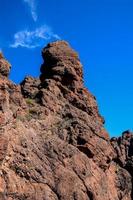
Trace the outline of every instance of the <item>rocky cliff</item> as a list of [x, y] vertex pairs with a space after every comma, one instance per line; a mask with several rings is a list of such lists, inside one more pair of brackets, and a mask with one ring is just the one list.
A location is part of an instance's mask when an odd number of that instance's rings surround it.
[[3, 200], [132, 200], [133, 154], [133, 137], [130, 131], [123, 132], [123, 137], [110, 139], [108, 134], [104, 128], [104, 120], [99, 113], [95, 97], [84, 87], [82, 67], [77, 53], [63, 40], [48, 44], [42, 51], [42, 55], [44, 62], [41, 67], [41, 73], [39, 78], [26, 77], [19, 86], [8, 80], [10, 69], [10, 65], [0, 53], [0, 199]]

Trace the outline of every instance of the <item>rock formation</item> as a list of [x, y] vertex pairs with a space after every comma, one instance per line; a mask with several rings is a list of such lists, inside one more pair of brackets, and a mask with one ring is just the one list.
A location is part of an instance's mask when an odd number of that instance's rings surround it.
[[26, 77], [19, 86], [7, 79], [10, 69], [10, 65], [0, 53], [0, 199], [3, 200], [132, 200], [132, 179], [133, 173], [132, 169], [133, 163], [133, 137], [130, 131], [123, 132], [123, 137], [110, 139], [108, 134], [104, 128], [104, 119], [99, 113], [95, 97], [83, 86], [83, 77], [82, 66], [80, 62], [78, 54], [64, 41], [59, 41], [48, 44], [42, 51], [42, 55], [44, 62], [41, 67], [41, 74], [39, 78]]
[[3, 77], [7, 77], [9, 74], [11, 66], [4, 58], [3, 54], [1, 52], [0, 55], [0, 76]]

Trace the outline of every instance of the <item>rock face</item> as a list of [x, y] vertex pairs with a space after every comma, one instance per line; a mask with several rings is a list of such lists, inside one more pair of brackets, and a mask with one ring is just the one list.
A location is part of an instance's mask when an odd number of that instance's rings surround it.
[[104, 119], [99, 113], [95, 97], [84, 87], [82, 67], [77, 53], [64, 41], [59, 41], [48, 44], [42, 51], [44, 62], [41, 67], [41, 74], [39, 78], [26, 77], [20, 85], [16, 85], [7, 79], [10, 70], [10, 66], [1, 53], [0, 58], [0, 151], [0, 199], [3, 200], [129, 200], [133, 199], [132, 191], [133, 161], [133, 135], [128, 131], [124, 132], [122, 137], [110, 139], [108, 134], [104, 128]]
[[0, 53], [0, 76], [4, 77], [8, 77], [10, 70], [11, 66], [4, 58], [4, 57], [2, 53]]

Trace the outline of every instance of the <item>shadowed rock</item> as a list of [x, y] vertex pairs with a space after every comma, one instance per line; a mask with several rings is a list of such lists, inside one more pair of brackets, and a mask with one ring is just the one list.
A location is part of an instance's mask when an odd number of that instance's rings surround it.
[[63, 41], [56, 41], [58, 42], [51, 43], [46, 46], [42, 51], [42, 55], [44, 59], [44, 63], [41, 67], [41, 73], [42, 73], [40, 77], [42, 82], [43, 82], [47, 79], [53, 79], [57, 81], [61, 82], [62, 85], [65, 85], [70, 88], [78, 88], [83, 86], [83, 79], [82, 81], [83, 75], [82, 70], [82, 66], [79, 60], [78, 54], [71, 48], [67, 42]]
[[4, 77], [8, 77], [10, 70], [11, 66], [9, 62], [6, 60], [5, 59], [2, 53], [0, 53], [0, 76]]
[[59, 41], [48, 44], [42, 51], [44, 62], [41, 67], [41, 73], [40, 78], [26, 77], [19, 86], [7, 79], [10, 69], [10, 64], [4, 59], [2, 54], [0, 54], [0, 154], [0, 199], [4, 200], [99, 200], [129, 200], [133, 199], [132, 190], [133, 163], [132, 159], [133, 155], [133, 136], [131, 132], [127, 131], [123, 133], [122, 137], [110, 139], [108, 134], [104, 127], [104, 120], [99, 113], [96, 98], [83, 86], [83, 77], [82, 66], [80, 62], [78, 54], [73, 50], [67, 42], [63, 41]]

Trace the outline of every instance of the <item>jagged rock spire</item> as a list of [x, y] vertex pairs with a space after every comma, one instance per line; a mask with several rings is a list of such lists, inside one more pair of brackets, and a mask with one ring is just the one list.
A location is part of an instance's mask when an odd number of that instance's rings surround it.
[[83, 86], [82, 73], [82, 66], [79, 61], [79, 57], [75, 51], [71, 49], [68, 43], [63, 41], [51, 43], [43, 49], [42, 54], [45, 61], [41, 68], [41, 79], [30, 77], [25, 78], [21, 85], [17, 85], [7, 79], [10, 69], [10, 65], [0, 53], [0, 165], [0, 200], [16, 200], [20, 199], [35, 200], [70, 200], [133, 200], [133, 135], [130, 131], [125, 131], [122, 135], [122, 137], [110, 139], [103, 125], [104, 120], [99, 113], [95, 97]]
[[40, 77], [42, 82], [43, 82], [47, 79], [53, 79], [62, 84], [73, 88], [82, 87], [83, 82], [82, 78], [83, 78], [82, 66], [79, 60], [78, 54], [71, 48], [67, 42], [63, 41], [59, 41], [48, 44], [42, 51], [42, 56], [44, 60], [44, 64], [41, 67], [41, 75]]
[[5, 59], [2, 52], [0, 52], [0, 77], [8, 77], [10, 70], [11, 66], [9, 62]]

